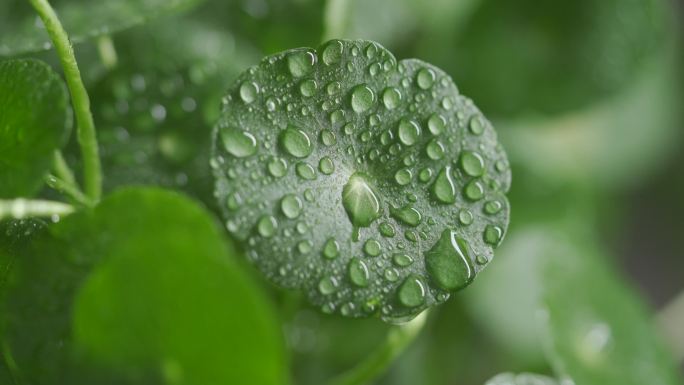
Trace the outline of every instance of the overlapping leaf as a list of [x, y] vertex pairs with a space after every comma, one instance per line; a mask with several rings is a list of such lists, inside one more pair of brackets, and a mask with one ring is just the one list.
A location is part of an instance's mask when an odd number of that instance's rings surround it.
[[205, 211], [181, 196], [160, 190], [139, 188], [119, 191], [108, 197], [93, 211], [77, 213], [52, 226], [21, 255], [11, 276], [2, 310], [3, 359], [11, 366], [13, 376], [34, 384], [90, 384], [94, 383], [139, 384], [168, 383], [180, 384], [223, 383], [278, 384], [286, 382], [281, 339], [274, 317], [259, 291], [236, 267], [217, 227]]
[[0, 198], [9, 198], [32, 195], [42, 186], [44, 177], [51, 165], [54, 151], [63, 145], [68, 135], [71, 124], [71, 111], [69, 107], [66, 88], [60, 77], [47, 65], [38, 60], [9, 60], [0, 62]]

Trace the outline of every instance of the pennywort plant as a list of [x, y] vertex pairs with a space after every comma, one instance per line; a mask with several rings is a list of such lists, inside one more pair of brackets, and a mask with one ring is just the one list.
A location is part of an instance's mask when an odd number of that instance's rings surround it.
[[[355, 364], [325, 380], [330, 385], [369, 384], [383, 374], [421, 333], [428, 333], [438, 308], [477, 279], [479, 286], [471, 295], [484, 312], [505, 308], [516, 316], [490, 317], [511, 324], [519, 314], [541, 339], [548, 370], [545, 374], [503, 373], [488, 380], [487, 385], [679, 384], [675, 366], [651, 328], [648, 314], [602, 259], [593, 239], [574, 236], [575, 226], [550, 221], [542, 238], [529, 228], [512, 235], [498, 270], [493, 255], [509, 230], [511, 165], [490, 121], [442, 69], [418, 59], [399, 59], [376, 41], [344, 38], [350, 1], [329, 1], [324, 11], [326, 40], [317, 48], [296, 48], [266, 56], [255, 65], [257, 54], [234, 58], [239, 39], [230, 40], [201, 22], [185, 20], [137, 33], [120, 44], [109, 35], [169, 12], [192, 7], [197, 0], [106, 0], [91, 4], [59, 3], [55, 12], [48, 0], [29, 0], [32, 12], [12, 2], [0, 9], [16, 11], [16, 17], [0, 26], [17, 32], [0, 38], [0, 55], [17, 55], [54, 47], [65, 80], [42, 60], [19, 58], [0, 61], [0, 384], [235, 384], [282, 385], [301, 382], [288, 372], [295, 353], [282, 336], [282, 323], [289, 323], [287, 306], [308, 308], [349, 325], [375, 319], [387, 334]], [[95, 38], [99, 62], [78, 65], [72, 43]], [[668, 330], [675, 328], [679, 305], [663, 314]], [[90, 64], [105, 74], [91, 87], [86, 78]], [[277, 312], [266, 293], [287, 297]], [[520, 275], [531, 287], [515, 288]], [[596, 285], [578, 286], [578, 277]], [[37, 14], [44, 28], [34, 28]], [[68, 141], [74, 124], [76, 141]], [[259, 279], [274, 284], [265, 290]], [[254, 277], [244, 260], [255, 266]], [[299, 294], [309, 303], [298, 305]]]

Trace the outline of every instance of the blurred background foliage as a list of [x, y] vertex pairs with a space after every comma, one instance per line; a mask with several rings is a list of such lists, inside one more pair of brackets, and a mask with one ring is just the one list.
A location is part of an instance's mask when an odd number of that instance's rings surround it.
[[[684, 230], [683, 115], [681, 2], [662, 0], [581, 0], [562, 2], [491, 0], [237, 0], [173, 1], [173, 11], [146, 23], [147, 17], [132, 18], [126, 15], [149, 15], [156, 2], [125, 0], [117, 5], [127, 13], [109, 12], [107, 32], [124, 31], [89, 39], [102, 33], [78, 12], [64, 21], [81, 43], [75, 49], [92, 98], [108, 190], [127, 184], [148, 184], [181, 189], [215, 212], [208, 162], [209, 135], [222, 95], [234, 77], [264, 55], [294, 47], [316, 46], [326, 38], [363, 38], [377, 41], [401, 58], [416, 57], [435, 64], [451, 75], [463, 94], [469, 96], [494, 123], [511, 160], [514, 177], [511, 194], [512, 220], [508, 234], [493, 263], [475, 283], [431, 313], [426, 329], [380, 380], [379, 384], [481, 384], [498, 373], [508, 371], [572, 376], [577, 385], [609, 385], [620, 376], [613, 373], [634, 364], [632, 354], [638, 350], [652, 366], [639, 369], [643, 379], [669, 362], [661, 350], [649, 348], [660, 343], [649, 322], [656, 310], [684, 290], [684, 256], [680, 242]], [[241, 270], [268, 292], [281, 324], [296, 384], [318, 384], [362, 360], [383, 338], [390, 326], [376, 320], [348, 320], [322, 314], [306, 307], [298, 294], [271, 288], [240, 260]], [[26, 2], [5, 0], [0, 5], [0, 55], [30, 55], [58, 65], [54, 52], [26, 53], [48, 47]], [[608, 327], [609, 360], [588, 363], [581, 360], [597, 358], [584, 339], [604, 331]], [[81, 296], [82, 302], [117, 279], [116, 266], [109, 266], [110, 281], [89, 284]], [[82, 0], [59, 0], [53, 4], [69, 10], [96, 4]], [[78, 169], [78, 147], [72, 142], [65, 150], [68, 162]], [[555, 359], [549, 351], [563, 352], [564, 360]], [[35, 31], [37, 38], [21, 40]]]

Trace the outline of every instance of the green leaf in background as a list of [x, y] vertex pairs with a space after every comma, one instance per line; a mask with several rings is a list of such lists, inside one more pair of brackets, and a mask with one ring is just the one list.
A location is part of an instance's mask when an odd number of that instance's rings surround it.
[[519, 164], [521, 170], [530, 170], [538, 178], [549, 179], [557, 183], [570, 180], [604, 189], [632, 185], [658, 167], [672, 154], [679, 136], [676, 123], [681, 95], [677, 85], [681, 84], [674, 25], [668, 2], [657, 0], [581, 0], [558, 4], [533, 1], [481, 0], [465, 23], [450, 34], [431, 39], [423, 38], [416, 46], [417, 54], [443, 68], [457, 80], [463, 92], [473, 97], [496, 125], [513, 164]]
[[487, 381], [485, 385], [558, 385], [558, 383], [555, 379], [545, 376], [534, 374], [524, 373], [520, 374], [504, 373], [494, 377], [488, 381]]
[[22, 256], [12, 276], [2, 313], [3, 353], [15, 363], [14, 376], [34, 384], [127, 383], [205, 384], [216, 383], [282, 384], [287, 382], [281, 335], [271, 310], [256, 286], [241, 272], [232, 259], [234, 252], [227, 247], [219, 229], [203, 209], [178, 194], [150, 188], [123, 189], [106, 198], [94, 210], [75, 214], [54, 225]]
[[[52, 4], [55, 8], [65, 29], [70, 35], [71, 40], [78, 43], [97, 36], [110, 34], [145, 22], [156, 17], [186, 10], [200, 3], [203, 0], [101, 0], [97, 1], [81, 0], [54, 0]], [[51, 48], [51, 41], [41, 23], [37, 21], [35, 14], [27, 1], [5, 1], [0, 7], [0, 56], [6, 56], [44, 50]]]
[[[90, 95], [97, 102], [93, 107], [95, 121], [98, 125], [98, 135], [105, 179], [105, 192], [126, 184], [151, 184], [180, 189], [200, 199], [207, 205], [215, 205], [213, 194], [213, 180], [209, 166], [211, 128], [219, 113], [219, 99], [238, 72], [256, 57], [247, 46], [227, 31], [207, 27], [196, 22], [180, 19], [172, 22], [165, 20], [118, 34], [113, 38], [119, 58], [116, 67], [91, 87]], [[77, 143], [73, 140], [67, 155], [76, 169], [79, 150]]]
[[436, 67], [413, 58], [399, 62], [389, 52], [375, 42], [330, 40], [317, 51], [310, 48], [295, 49], [270, 56], [241, 75], [226, 97], [222, 116], [215, 130], [212, 163], [217, 179], [216, 193], [230, 232], [246, 244], [248, 257], [272, 281], [283, 287], [304, 289], [311, 301], [325, 312], [357, 317], [379, 314], [386, 320], [397, 321], [410, 319], [428, 306], [445, 301], [450, 293], [468, 285], [493, 256], [493, 249], [502, 241], [508, 222], [508, 192], [511, 177], [507, 159], [490, 124], [467, 97], [460, 95], [450, 78]]
[[[620, 91], [622, 87], [629, 85], [654, 54], [659, 54], [665, 46], [668, 18], [663, 0], [581, 0], [559, 4], [525, 0], [514, 2], [503, 0], [481, 0], [464, 27], [454, 36], [435, 41], [424, 39], [424, 56], [440, 64], [458, 80], [461, 87], [478, 101], [495, 118], [510, 117], [529, 112], [553, 115], [589, 106], [595, 101]], [[506, 44], [513, 36], [515, 44]]]
[[547, 342], [552, 365], [559, 376], [568, 376], [577, 384], [626, 385], [680, 385], [684, 382], [670, 353], [664, 348], [653, 322], [652, 316], [638, 298], [638, 294], [614, 273], [601, 254], [589, 245], [576, 246], [577, 237], [571, 241], [559, 233], [554, 238], [553, 253], [549, 252], [542, 268], [542, 299], [545, 309], [542, 317], [542, 323], [548, 331]]
[[66, 88], [60, 77], [45, 63], [34, 60], [7, 60], [0, 63], [0, 198], [11, 198], [21, 196], [30, 196], [36, 193], [44, 183], [43, 178], [51, 166], [54, 151], [63, 145], [68, 136], [71, 125], [71, 111], [69, 107]]

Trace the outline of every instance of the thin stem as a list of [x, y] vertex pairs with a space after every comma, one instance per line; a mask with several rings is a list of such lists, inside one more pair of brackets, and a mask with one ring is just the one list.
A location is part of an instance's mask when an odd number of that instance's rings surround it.
[[323, 42], [335, 38], [344, 38], [348, 20], [349, 8], [349, 0], [327, 0], [324, 12], [324, 25]]
[[100, 57], [105, 67], [109, 70], [115, 68], [118, 62], [118, 58], [114, 44], [111, 36], [107, 35], [103, 35], [98, 38], [97, 42], [97, 46]]
[[66, 195], [74, 202], [88, 207], [92, 207], [93, 203], [88, 197], [83, 194], [77, 186], [66, 181], [56, 176], [52, 175], [48, 175], [45, 179], [46, 184], [50, 187], [57, 191]]
[[408, 323], [396, 326], [389, 331], [385, 340], [358, 365], [330, 381], [327, 385], [361, 385], [369, 383], [382, 374], [416, 337], [424, 325], [428, 312], [426, 310]]
[[21, 219], [28, 217], [51, 217], [55, 215], [61, 216], [70, 214], [74, 211], [74, 207], [66, 203], [53, 201], [41, 200], [29, 200], [21, 198], [10, 200], [0, 200], [0, 220], [8, 218]]
[[55, 150], [53, 164], [53, 169], [55, 173], [58, 177], [62, 179], [66, 182], [75, 186], [78, 186], [74, 175], [72, 171], [69, 167], [60, 150]]
[[66, 32], [60, 22], [56, 13], [47, 0], [28, 0], [32, 5], [44, 23], [45, 27], [53, 42], [62, 65], [68, 87], [70, 91], [77, 124], [77, 136], [83, 157], [84, 171], [84, 182], [86, 195], [95, 202], [99, 201], [102, 188], [102, 175], [94, 122], [90, 108], [90, 102], [88, 94], [82, 80], [71, 43]]
[[662, 308], [662, 309], [657, 316], [657, 320], [671, 348], [676, 359], [680, 362], [684, 361], [684, 327], [681, 325], [684, 325], [684, 290]]

